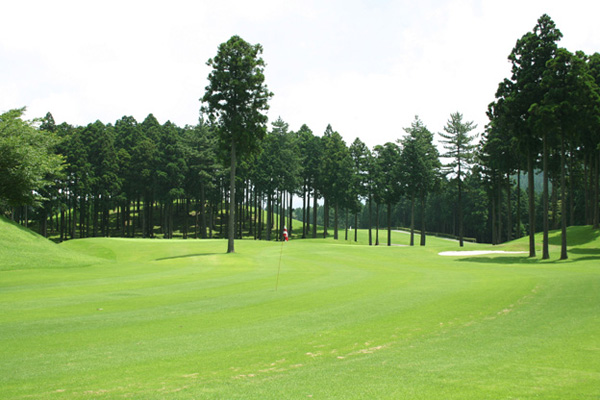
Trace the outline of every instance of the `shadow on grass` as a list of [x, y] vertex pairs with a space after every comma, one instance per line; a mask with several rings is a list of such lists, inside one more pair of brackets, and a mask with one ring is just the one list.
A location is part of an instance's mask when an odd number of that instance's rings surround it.
[[479, 256], [475, 257], [459, 258], [454, 261], [461, 262], [486, 263], [501, 264], [505, 264], [509, 265], [516, 264], [526, 264], [530, 265], [539, 263], [541, 260], [538, 258], [521, 257], [507, 256], [499, 256], [493, 257], [485, 256]]
[[574, 248], [576, 249], [571, 249], [570, 248], [569, 253], [587, 255], [595, 255], [600, 257], [600, 249], [586, 248]]
[[584, 248], [574, 248], [576, 249], [572, 249], [568, 250], [568, 253], [571, 254], [578, 255], [582, 255], [582, 257], [578, 257], [576, 261], [583, 261], [600, 260], [600, 249]]
[[173, 259], [189, 258], [196, 257], [209, 256], [221, 254], [224, 254], [222, 253], [201, 253], [197, 254], [190, 254], [178, 256], [166, 257], [154, 259], [156, 260], [154, 261], [175, 260]]

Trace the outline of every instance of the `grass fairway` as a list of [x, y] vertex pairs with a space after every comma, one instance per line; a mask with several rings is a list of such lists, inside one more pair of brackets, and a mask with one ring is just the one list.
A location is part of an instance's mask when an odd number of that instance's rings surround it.
[[[0, 219], [0, 399], [66, 399], [117, 398], [156, 399], [534, 399], [599, 399], [600, 389], [600, 232], [584, 226], [570, 229], [570, 261], [558, 262], [558, 248], [552, 247], [552, 261], [528, 260], [525, 254], [443, 257], [437, 252], [458, 249], [457, 243], [428, 237], [428, 247], [369, 247], [325, 240], [295, 240], [288, 243], [237, 241], [235, 254], [225, 255], [226, 241], [171, 240], [84, 239], [53, 245]], [[494, 249], [526, 250], [526, 239]], [[408, 243], [408, 235], [395, 233], [394, 243]], [[465, 244], [465, 250], [486, 249], [483, 245]], [[280, 254], [281, 273], [277, 292], [275, 288]], [[17, 249], [22, 240], [25, 251]]]

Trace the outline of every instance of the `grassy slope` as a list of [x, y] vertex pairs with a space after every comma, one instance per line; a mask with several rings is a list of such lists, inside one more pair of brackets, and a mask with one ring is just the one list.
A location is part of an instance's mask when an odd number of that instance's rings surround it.
[[97, 261], [92, 257], [85, 253], [73, 252], [59, 246], [34, 232], [19, 225], [0, 216], [0, 271], [25, 269], [32, 268], [38, 269], [43, 268], [58, 268], [79, 267], [87, 265]]
[[[554, 247], [551, 261], [527, 260], [526, 255], [463, 257], [440, 257], [438, 251], [457, 250], [457, 243], [429, 237], [427, 248], [350, 246], [330, 240], [296, 240], [286, 244], [238, 240], [235, 255], [225, 255], [225, 241], [93, 239], [77, 240], [50, 247], [38, 237], [27, 245], [29, 254], [64, 254], [68, 268], [49, 268], [46, 255], [21, 256], [6, 239], [30, 233], [0, 221], [0, 249], [26, 267], [0, 272], [0, 392], [3, 398], [233, 398], [460, 398], [581, 399], [597, 397], [600, 380], [600, 249], [599, 232], [584, 227], [571, 229], [570, 261], [557, 262], [558, 252]], [[495, 249], [526, 250], [526, 238]], [[394, 233], [394, 243], [408, 244], [408, 234]], [[79, 254], [86, 268], [72, 268]], [[277, 292], [274, 287], [281, 256], [281, 273]], [[465, 249], [482, 249], [482, 245], [466, 244]], [[361, 232], [360, 242], [366, 241], [366, 232]], [[560, 244], [554, 233], [553, 245]]]

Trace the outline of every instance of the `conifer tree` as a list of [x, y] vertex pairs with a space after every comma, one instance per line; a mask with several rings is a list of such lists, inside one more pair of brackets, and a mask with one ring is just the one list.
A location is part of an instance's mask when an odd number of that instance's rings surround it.
[[468, 122], [463, 122], [463, 116], [458, 112], [452, 114], [444, 129], [445, 133], [439, 133], [442, 139], [441, 141], [447, 151], [442, 157], [448, 158], [452, 161], [445, 165], [447, 174], [454, 175], [457, 183], [458, 192], [457, 205], [459, 228], [459, 246], [464, 246], [463, 239], [464, 230], [463, 221], [462, 196], [462, 183], [464, 176], [470, 169], [473, 162], [475, 145], [471, 144], [475, 137], [468, 134], [477, 127], [472, 121]]
[[220, 45], [216, 56], [208, 60], [207, 65], [213, 69], [208, 77], [209, 84], [204, 95], [201, 100], [205, 105], [204, 110], [210, 117], [214, 119], [219, 128], [219, 139], [221, 147], [229, 150], [230, 175], [228, 235], [228, 242], [227, 253], [234, 253], [235, 221], [235, 207], [236, 169], [238, 157], [257, 151], [260, 140], [265, 136], [267, 117], [264, 113], [268, 110], [268, 99], [273, 96], [264, 83], [264, 70], [265, 64], [260, 55], [264, 49], [260, 44], [252, 45], [236, 35]]

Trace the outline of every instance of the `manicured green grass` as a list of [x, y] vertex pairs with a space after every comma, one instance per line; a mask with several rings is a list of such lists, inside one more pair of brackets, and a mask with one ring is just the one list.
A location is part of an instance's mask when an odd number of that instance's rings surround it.
[[[558, 261], [557, 233], [552, 236], [551, 261], [529, 260], [526, 254], [442, 257], [437, 252], [458, 249], [457, 243], [429, 237], [427, 247], [349, 245], [342, 240], [294, 240], [288, 243], [236, 241], [236, 254], [225, 255], [225, 240], [174, 240], [84, 239], [54, 245], [0, 219], [0, 397], [10, 399], [32, 398], [41, 399], [136, 398], [151, 399], [282, 399], [286, 398], [393, 399], [597, 399], [600, 392], [600, 232], [585, 226], [570, 229], [572, 244], [569, 261]], [[526, 238], [493, 249], [527, 250]], [[408, 234], [393, 233], [394, 244], [408, 244]], [[492, 248], [468, 243], [465, 250]], [[365, 242], [366, 232], [360, 232], [359, 244]], [[28, 251], [19, 253], [20, 240]], [[280, 258], [281, 273], [275, 290]], [[385, 243], [385, 232], [380, 232], [380, 242]]]

